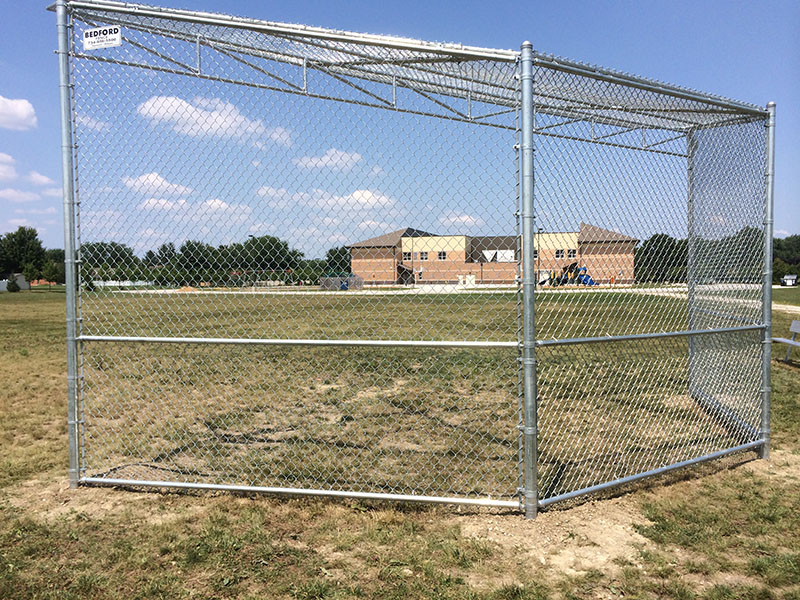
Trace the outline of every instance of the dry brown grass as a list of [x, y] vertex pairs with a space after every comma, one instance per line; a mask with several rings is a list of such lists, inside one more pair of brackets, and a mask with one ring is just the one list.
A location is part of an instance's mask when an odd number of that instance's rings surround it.
[[[235, 496], [224, 494], [160, 494], [97, 488], [67, 489], [63, 324], [63, 294], [40, 292], [0, 295], [0, 369], [4, 384], [0, 398], [2, 455], [0, 471], [0, 598], [494, 598], [800, 598], [800, 473], [800, 371], [796, 365], [773, 364], [775, 449], [772, 462], [720, 463], [668, 480], [638, 486], [621, 496], [592, 500], [567, 510], [554, 508], [532, 523], [522, 521], [517, 513], [393, 504]], [[364, 405], [416, 410], [398, 400], [404, 377], [393, 377], [391, 382], [369, 382], [359, 387]], [[327, 423], [343, 414], [341, 388], [354, 383], [324, 378], [314, 384], [319, 395], [333, 399], [320, 418]], [[789, 316], [776, 313], [774, 327], [788, 329]], [[248, 427], [263, 428], [262, 416], [250, 413]], [[216, 414], [223, 431], [237, 424]], [[431, 378], [430, 393], [442, 392]]]

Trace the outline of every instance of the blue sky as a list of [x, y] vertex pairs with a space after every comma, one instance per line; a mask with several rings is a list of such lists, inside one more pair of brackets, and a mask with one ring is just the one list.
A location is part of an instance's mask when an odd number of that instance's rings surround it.
[[[762, 105], [771, 99], [778, 103], [775, 228], [777, 236], [800, 233], [800, 147], [800, 36], [800, 2], [782, 1], [765, 3], [720, 1], [585, 2], [571, 1], [541, 3], [421, 2], [387, 3], [361, 2], [200, 1], [192, 2], [191, 8], [286, 22], [500, 48], [517, 48], [522, 40], [530, 39], [539, 50]], [[55, 24], [55, 14], [45, 11], [45, 3], [27, 1], [14, 4], [14, 10], [6, 10], [0, 38], [0, 97], [17, 102], [0, 101], [0, 232], [11, 231], [21, 224], [36, 226], [48, 247], [62, 246], [60, 188], [60, 149]], [[190, 2], [163, 0], [162, 5], [185, 8]]]

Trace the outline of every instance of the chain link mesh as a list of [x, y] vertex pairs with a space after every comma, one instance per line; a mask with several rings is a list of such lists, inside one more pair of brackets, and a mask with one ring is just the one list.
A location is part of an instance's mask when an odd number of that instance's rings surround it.
[[[471, 53], [454, 46], [397, 41], [371, 42], [340, 32], [319, 35], [302, 27], [180, 20], [164, 12], [73, 7], [72, 74], [80, 278], [82, 477], [94, 479], [232, 485], [518, 501], [522, 474], [521, 253], [518, 151], [520, 95], [515, 53]], [[760, 326], [764, 120], [724, 107], [572, 72], [537, 54], [534, 73], [536, 315], [540, 499], [550, 498], [758, 439], [760, 340], [757, 330], [582, 344], [588, 338]], [[110, 23], [122, 26], [122, 46], [83, 51], [84, 31]]]

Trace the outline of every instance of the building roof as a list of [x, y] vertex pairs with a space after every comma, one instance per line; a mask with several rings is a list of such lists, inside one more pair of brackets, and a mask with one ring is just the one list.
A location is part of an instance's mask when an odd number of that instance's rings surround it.
[[581, 222], [578, 234], [578, 243], [605, 242], [637, 242], [640, 241], [636, 238], [622, 234], [617, 232]]
[[478, 251], [485, 250], [517, 250], [517, 236], [504, 235], [506, 236], [470, 236], [471, 248]]
[[357, 247], [395, 247], [399, 246], [401, 238], [408, 237], [437, 237], [436, 235], [412, 228], [405, 228], [352, 244], [346, 247], [352, 248]]

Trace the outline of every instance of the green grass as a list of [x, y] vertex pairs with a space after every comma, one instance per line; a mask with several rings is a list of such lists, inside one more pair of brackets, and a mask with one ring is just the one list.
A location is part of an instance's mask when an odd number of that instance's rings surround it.
[[773, 298], [773, 302], [781, 304], [787, 304], [796, 306], [800, 306], [800, 286], [790, 287], [775, 289], [772, 290]]
[[[798, 456], [800, 449], [800, 368], [773, 361], [773, 435], [775, 456], [769, 469], [761, 462], [726, 470], [712, 465], [671, 482], [632, 492], [631, 504], [644, 520], [632, 522], [648, 543], [609, 569], [573, 573], [536, 559], [537, 539], [556, 539], [556, 549], [574, 544], [567, 535], [545, 527], [558, 513], [546, 513], [539, 519], [545, 529], [522, 538], [534, 551], [529, 555], [514, 544], [467, 535], [456, 508], [221, 495], [147, 495], [95, 488], [69, 492], [60, 490], [66, 477], [65, 370], [63, 335], [63, 292], [0, 294], [0, 372], [4, 384], [0, 399], [0, 598], [379, 598], [528, 599], [600, 597], [722, 599], [800, 598], [798, 567], [800, 548]], [[377, 352], [336, 352], [320, 348], [300, 370], [274, 367], [293, 350], [260, 351], [259, 364], [273, 366], [257, 375], [248, 372], [253, 356], [177, 353], [164, 346], [148, 357], [142, 380], [142, 356], [129, 349], [102, 359], [90, 351], [88, 365], [98, 386], [106, 375], [113, 391], [129, 399], [126, 410], [143, 410], [133, 391], [144, 388], [162, 409], [146, 414], [150, 430], [163, 430], [163, 445], [148, 449], [156, 453], [174, 448], [184, 434], [167, 411], [164, 391], [182, 389], [175, 415], [189, 405], [207, 413], [183, 427], [217, 431], [217, 435], [276, 436], [272, 415], [289, 423], [318, 414], [317, 433], [336, 432], [354, 457], [378, 418], [391, 410], [398, 423], [408, 423], [407, 438], [422, 424], [428, 433], [451, 424], [490, 439], [509, 440], [509, 432], [496, 429], [508, 416], [488, 411], [493, 399], [514, 398], [515, 380], [508, 384], [506, 360], [491, 353], [457, 350], [432, 356], [421, 350], [403, 357]], [[682, 345], [654, 347], [640, 355], [618, 354], [619, 374], [648, 373], [656, 356], [679, 356]], [[551, 359], [552, 369], [598, 369], [608, 355], [582, 356], [571, 349]], [[468, 467], [459, 477], [469, 483], [470, 471], [486, 462], [486, 456], [468, 456], [466, 443], [448, 445], [446, 436], [439, 438], [441, 456], [460, 456]], [[191, 391], [186, 379], [197, 360], [203, 364], [213, 397], [229, 404], [216, 406]], [[677, 388], [685, 376], [677, 374], [673, 382], [642, 379], [641, 393], [654, 397], [646, 406], [654, 410], [658, 390]], [[581, 394], [588, 383], [578, 379], [553, 392], [560, 403]], [[516, 514], [486, 515], [512, 532], [523, 525]], [[220, 463], [254, 459], [237, 455], [231, 440], [221, 445]], [[605, 502], [599, 501], [593, 516], [579, 527], [605, 527]], [[610, 408], [609, 416], [636, 415], [635, 405], [621, 403]], [[682, 407], [665, 402], [658, 413], [680, 421]], [[474, 408], [475, 424], [457, 421], [465, 400]], [[787, 328], [792, 315], [774, 312], [774, 329]], [[265, 412], [278, 390], [283, 409]], [[246, 409], [230, 410], [243, 388]], [[413, 378], [416, 393], [404, 393], [401, 381]], [[572, 426], [582, 422], [582, 404], [576, 403]], [[145, 451], [131, 442], [127, 451], [136, 457]], [[313, 399], [313, 404], [285, 405], [300, 398]], [[251, 449], [263, 457], [267, 441]], [[322, 455], [316, 478], [328, 460]], [[384, 464], [388, 478], [396, 465]], [[476, 360], [488, 367], [472, 369]]]

